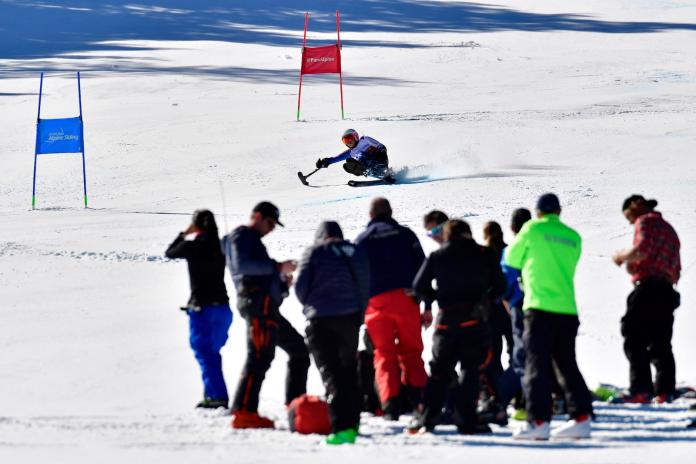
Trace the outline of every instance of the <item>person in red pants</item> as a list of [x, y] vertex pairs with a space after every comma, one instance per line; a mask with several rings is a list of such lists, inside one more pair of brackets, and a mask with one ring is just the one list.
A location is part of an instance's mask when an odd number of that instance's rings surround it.
[[408, 228], [396, 222], [392, 217], [392, 210], [387, 198], [374, 198], [370, 205], [370, 221], [366, 229], [357, 238], [356, 243], [366, 251], [370, 264], [370, 296], [365, 318], [367, 330], [374, 346], [374, 361], [377, 385], [386, 420], [397, 420], [403, 408], [401, 398], [405, 397], [410, 405], [415, 406], [422, 402], [422, 394], [427, 378], [422, 358], [423, 344], [421, 336], [421, 313], [411, 288], [413, 280], [425, 258], [424, 253], [416, 235]]

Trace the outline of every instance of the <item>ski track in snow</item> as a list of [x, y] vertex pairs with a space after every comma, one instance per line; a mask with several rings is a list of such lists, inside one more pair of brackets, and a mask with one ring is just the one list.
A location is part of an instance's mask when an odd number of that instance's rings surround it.
[[[80, 447], [87, 436], [92, 443], [104, 442], [118, 448], [190, 449], [222, 446], [232, 448], [248, 441], [263, 440], [269, 452], [278, 452], [279, 448], [284, 448], [291, 454], [312, 450], [321, 453], [323, 436], [291, 434], [284, 418], [276, 419], [277, 429], [272, 431], [256, 430], [232, 430], [229, 426], [230, 416], [221, 411], [196, 411], [189, 413], [166, 415], [117, 416], [64, 416], [0, 417], [0, 447], [40, 446], [45, 447]], [[435, 434], [414, 436], [403, 433], [409, 417], [404, 415], [399, 422], [390, 422], [363, 413], [360, 436], [355, 447], [358, 453], [370, 451], [375, 444], [387, 448], [405, 447], [417, 450], [423, 447], [448, 447], [465, 450], [467, 446], [490, 447], [491, 456], [508, 448], [574, 449], [579, 451], [633, 447], [656, 441], [673, 442], [696, 440], [696, 430], [684, 429], [691, 417], [684, 403], [660, 406], [614, 405], [595, 403], [596, 420], [593, 424], [593, 439], [578, 441], [521, 442], [511, 439], [511, 431], [522, 424], [513, 422], [507, 427], [493, 426], [494, 434], [473, 437], [458, 435], [454, 426], [439, 426]], [[553, 426], [561, 425], [563, 418], [559, 417], [554, 420]], [[279, 409], [276, 413], [282, 417], [283, 411]]]
[[48, 250], [32, 247], [15, 242], [0, 242], [0, 257], [31, 256], [65, 258], [77, 260], [105, 261], [116, 262], [173, 262], [166, 257], [141, 253], [135, 253], [123, 251], [110, 251], [106, 252], [86, 251]]
[[[3, 143], [0, 177], [0, 296], [0, 463], [103, 464], [143, 463], [419, 463], [680, 464], [695, 460], [696, 431], [684, 428], [692, 416], [684, 402], [658, 407], [597, 404], [593, 439], [580, 442], [519, 443], [509, 437], [515, 424], [481, 437], [458, 436], [450, 425], [431, 437], [405, 435], [406, 416], [397, 425], [366, 415], [356, 447], [326, 448], [321, 437], [290, 434], [282, 404], [287, 356], [279, 349], [261, 392], [261, 411], [277, 420], [278, 431], [232, 431], [229, 416], [190, 410], [201, 395], [200, 371], [188, 343], [188, 320], [178, 309], [190, 294], [184, 261], [172, 265], [162, 254], [169, 240], [186, 227], [195, 208], [213, 209], [221, 232], [246, 222], [252, 206], [263, 199], [279, 205], [285, 225], [263, 240], [274, 259], [297, 259], [311, 242], [319, 220], [338, 219], [348, 239], [356, 237], [368, 221], [369, 198], [382, 194], [391, 201], [397, 220], [415, 230], [427, 254], [437, 247], [422, 230], [422, 215], [433, 208], [468, 220], [479, 242], [484, 221], [498, 220], [510, 242], [507, 224], [514, 207], [533, 207], [540, 193], [555, 191], [563, 201], [563, 220], [583, 235], [583, 253], [575, 280], [581, 323], [577, 344], [578, 362], [589, 386], [602, 382], [625, 386], [629, 376], [619, 327], [631, 281], [611, 260], [612, 252], [630, 245], [633, 231], [619, 211], [622, 199], [633, 192], [653, 196], [682, 239], [682, 307], [676, 312], [673, 343], [679, 383], [695, 385], [696, 270], [696, 164], [692, 153], [696, 138], [696, 50], [696, 3], [679, 0], [571, 0], [567, 2], [492, 0], [486, 4], [453, 0], [423, 2], [355, 0], [339, 4], [347, 25], [344, 48], [346, 120], [340, 118], [337, 76], [309, 77], [302, 89], [302, 122], [296, 122], [302, 13], [309, 2], [318, 14], [310, 18], [311, 45], [335, 37], [331, 2], [183, 0], [178, 9], [147, 0], [124, 6], [85, 0], [38, 2], [0, 0], [0, 37], [0, 139]], [[69, 117], [77, 114], [74, 70], [82, 70], [89, 208], [82, 208], [81, 157], [57, 155], [38, 158], [37, 211], [28, 211], [37, 113], [38, 70], [46, 71], [42, 117]], [[349, 126], [386, 144], [399, 183], [353, 190], [342, 168], [323, 170], [302, 187], [294, 173], [344, 149], [337, 136]], [[237, 311], [222, 356], [228, 389], [232, 394], [246, 357], [245, 324]], [[306, 321], [293, 294], [283, 303], [282, 312], [300, 333]], [[324, 393], [317, 368], [309, 369], [309, 394]], [[423, 332], [425, 363], [431, 358], [432, 328]], [[234, 291], [226, 271], [227, 288], [234, 303]]]

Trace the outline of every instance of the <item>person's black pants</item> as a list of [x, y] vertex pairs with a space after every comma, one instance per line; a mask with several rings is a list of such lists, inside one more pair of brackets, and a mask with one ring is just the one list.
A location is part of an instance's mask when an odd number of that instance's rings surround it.
[[505, 340], [508, 358], [512, 362], [513, 343], [512, 322], [511, 317], [504, 305], [500, 302], [496, 302], [491, 304], [489, 308], [489, 317], [488, 321], [491, 332], [493, 354], [492, 367], [499, 378], [504, 371], [501, 360], [503, 349], [503, 340]]
[[351, 157], [347, 158], [342, 168], [347, 172], [356, 176], [363, 176], [368, 175], [378, 177], [383, 176], [388, 168], [388, 156], [386, 150], [380, 151], [376, 150], [370, 154], [370, 158], [364, 162], [359, 161]]
[[363, 340], [365, 345], [365, 349], [358, 352], [358, 357], [357, 372], [362, 401], [362, 411], [370, 412], [374, 414], [381, 410], [381, 403], [376, 389], [375, 380], [374, 357], [374, 349], [372, 343], [366, 330], [364, 331]]
[[[280, 313], [277, 307], [269, 308], [270, 304], [267, 297], [260, 302], [247, 302], [239, 305], [240, 312], [247, 322], [247, 357], [235, 395], [232, 408], [233, 411], [241, 410], [256, 412], [258, 408], [260, 390], [266, 373], [274, 359], [276, 345], [284, 350], [289, 356], [285, 386], [285, 404], [287, 405], [294, 399], [306, 393], [307, 374], [310, 363], [308, 351], [304, 343], [304, 339]], [[258, 310], [261, 305], [264, 309]]]
[[476, 425], [476, 409], [479, 391], [479, 383], [480, 369], [490, 357], [490, 341], [488, 332], [482, 324], [477, 324], [469, 327], [455, 327], [444, 329], [436, 328], [433, 338], [433, 355], [430, 364], [431, 375], [426, 386], [425, 395], [424, 425], [428, 428], [433, 428], [439, 423], [447, 388], [450, 382], [453, 370], [460, 364], [460, 373], [453, 401], [454, 405], [454, 421], [457, 426], [470, 427]]
[[552, 376], [554, 371], [565, 395], [568, 412], [572, 418], [592, 414], [591, 396], [576, 361], [575, 344], [579, 323], [578, 316], [552, 313], [539, 310], [531, 309], [526, 312], [523, 338], [526, 352], [525, 381], [528, 386], [525, 390], [528, 421], [550, 421], [552, 416], [552, 397], [553, 381]]
[[353, 314], [330, 317], [318, 317], [310, 320], [306, 329], [307, 341], [308, 346], [318, 368], [325, 388], [331, 417], [332, 433], [351, 428], [358, 429], [361, 409], [360, 392], [356, 375], [357, 365], [359, 331], [363, 318], [362, 311]]
[[[673, 394], [675, 389], [675, 364], [671, 342], [674, 322], [675, 294], [671, 284], [665, 280], [651, 279], [637, 285], [627, 300], [627, 311], [621, 322], [621, 332], [624, 338], [624, 351], [629, 362], [630, 390], [631, 394], [644, 393], [649, 395], [658, 394]], [[652, 381], [651, 364], [655, 366], [656, 375], [654, 387]]]

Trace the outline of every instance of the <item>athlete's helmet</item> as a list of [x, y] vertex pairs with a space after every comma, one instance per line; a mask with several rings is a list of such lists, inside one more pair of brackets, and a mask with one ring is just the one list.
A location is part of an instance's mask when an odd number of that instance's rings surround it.
[[341, 138], [342, 142], [346, 145], [347, 145], [352, 141], [356, 143], [359, 141], [359, 135], [357, 131], [353, 129], [347, 129], [343, 134]]

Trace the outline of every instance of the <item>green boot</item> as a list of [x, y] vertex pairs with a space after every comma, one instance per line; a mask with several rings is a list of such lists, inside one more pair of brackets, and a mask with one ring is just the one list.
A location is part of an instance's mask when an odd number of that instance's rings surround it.
[[355, 429], [347, 429], [339, 431], [335, 433], [331, 433], [326, 439], [326, 444], [331, 445], [354, 444], [358, 433]]
[[516, 409], [514, 413], [513, 413], [511, 417], [513, 420], [520, 421], [526, 421], [527, 419], [526, 409]]

